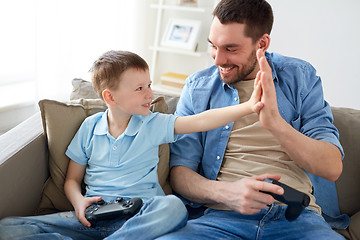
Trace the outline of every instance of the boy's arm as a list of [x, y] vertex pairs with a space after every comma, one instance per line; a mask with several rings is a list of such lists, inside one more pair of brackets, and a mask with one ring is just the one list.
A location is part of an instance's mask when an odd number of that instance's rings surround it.
[[67, 197], [73, 206], [77, 217], [82, 224], [89, 227], [92, 225], [87, 221], [85, 217], [85, 209], [89, 206], [94, 202], [101, 200], [101, 197], [96, 197], [86, 198], [82, 195], [81, 190], [81, 186], [86, 169], [86, 165], [81, 165], [71, 160], [70, 159], [64, 187], [64, 189]]
[[175, 134], [184, 134], [189, 133], [206, 131], [217, 128], [234, 121], [238, 120], [242, 117], [249, 114], [254, 112], [258, 113], [263, 106], [263, 104], [260, 100], [262, 91], [261, 86], [261, 81], [255, 80], [255, 87], [251, 97], [248, 101], [237, 105], [225, 107], [223, 108], [211, 109], [198, 114], [180, 117], [177, 118], [175, 122]]

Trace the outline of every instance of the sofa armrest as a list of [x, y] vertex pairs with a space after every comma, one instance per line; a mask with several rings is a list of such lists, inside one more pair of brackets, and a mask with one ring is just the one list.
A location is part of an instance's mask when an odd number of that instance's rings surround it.
[[32, 215], [35, 211], [39, 203], [44, 183], [48, 177], [48, 158], [46, 141], [43, 130], [40, 113], [37, 113], [14, 128], [0, 136], [0, 190], [1, 194], [0, 219], [9, 216], [20, 216]]

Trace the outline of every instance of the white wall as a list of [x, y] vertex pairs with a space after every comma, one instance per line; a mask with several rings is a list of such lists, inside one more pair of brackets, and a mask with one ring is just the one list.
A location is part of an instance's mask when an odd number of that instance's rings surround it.
[[354, 0], [338, 1], [334, 0], [268, 0], [273, 7], [274, 15], [274, 25], [271, 37], [272, 38], [269, 51], [278, 52], [285, 55], [297, 57], [308, 61], [317, 69], [318, 73], [322, 80], [326, 100], [333, 106], [349, 107], [353, 108], [360, 109], [360, 102], [357, 97], [360, 89], [360, 77], [358, 70], [360, 67], [360, 47], [359, 43], [360, 35], [360, 15], [358, 9], [360, 9], [360, 0]]

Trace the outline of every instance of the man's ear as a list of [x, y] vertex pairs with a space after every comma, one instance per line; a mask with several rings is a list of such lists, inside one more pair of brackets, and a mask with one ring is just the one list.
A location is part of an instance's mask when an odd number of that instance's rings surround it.
[[258, 48], [262, 49], [264, 52], [269, 48], [270, 44], [270, 38], [269, 33], [268, 35], [267, 33], [263, 35], [258, 41]]
[[114, 105], [115, 105], [115, 100], [112, 94], [111, 90], [107, 89], [104, 89], [102, 92], [102, 96], [104, 100], [107, 104], [111, 106]]

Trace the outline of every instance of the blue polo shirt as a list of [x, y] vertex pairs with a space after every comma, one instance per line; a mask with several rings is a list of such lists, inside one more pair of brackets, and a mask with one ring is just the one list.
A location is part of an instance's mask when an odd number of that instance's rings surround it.
[[[316, 71], [312, 65], [305, 61], [280, 55], [280, 54], [265, 52], [266, 58], [271, 68], [275, 86], [278, 107], [280, 114], [292, 127], [310, 138], [328, 142], [338, 147], [343, 156], [343, 150], [339, 140], [339, 132], [333, 124], [333, 118], [330, 106], [324, 99], [320, 76], [316, 76]], [[181, 135], [176, 143], [171, 144], [170, 167], [177, 166], [185, 166], [199, 173], [208, 179], [215, 180], [220, 169], [233, 124], [233, 122], [225, 126], [205, 132]], [[183, 116], [197, 114], [209, 109], [224, 107], [238, 104], [243, 101], [239, 98], [237, 90], [232, 86], [221, 81], [218, 69], [215, 65], [193, 74], [187, 79], [174, 115]], [[340, 214], [336, 192], [335, 184], [320, 177], [308, 174], [314, 186], [314, 194], [317, 200], [316, 202], [328, 216], [336, 217]], [[346, 218], [343, 224], [339, 227], [344, 227], [348, 222]], [[193, 207], [198, 205], [192, 202]]]
[[108, 130], [107, 111], [95, 114], [85, 119], [68, 147], [66, 154], [69, 158], [81, 165], [87, 165], [84, 180], [86, 187], [86, 196], [102, 196], [105, 201], [110, 202], [114, 200], [118, 197], [130, 198], [137, 197], [141, 198], [145, 201], [157, 195], [165, 195], [158, 181], [157, 166], [159, 160], [158, 155], [158, 149], [160, 144], [174, 142], [176, 139], [174, 132], [175, 115], [171, 115], [151, 112], [145, 116], [133, 115], [125, 131], [116, 139], [110, 135]]

